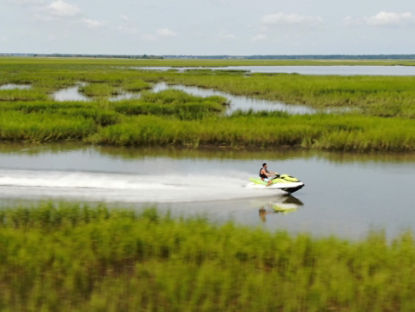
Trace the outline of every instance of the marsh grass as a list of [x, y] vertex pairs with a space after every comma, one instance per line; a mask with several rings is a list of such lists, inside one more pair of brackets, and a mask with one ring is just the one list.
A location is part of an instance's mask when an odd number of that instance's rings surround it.
[[290, 104], [301, 104], [319, 108], [338, 108], [361, 109], [365, 115], [370, 115], [386, 117], [404, 117], [415, 118], [415, 77], [354, 76], [311, 76], [292, 74], [253, 74], [248, 76], [244, 74], [230, 74], [213, 71], [205, 71], [200, 73], [189, 72], [181, 74], [164, 73], [165, 78], [169, 83], [217, 89], [237, 95], [243, 95], [266, 99], [279, 101]]
[[129, 210], [109, 209], [101, 205], [93, 209], [85, 205], [64, 203], [56, 204], [44, 203], [37, 206], [0, 210], [0, 306], [3, 311], [239, 311], [410, 311], [414, 309], [415, 242], [411, 233], [403, 234], [389, 243], [383, 233], [374, 233], [359, 241], [349, 241], [337, 238], [314, 238], [308, 234], [292, 235], [282, 232], [273, 233], [231, 224], [215, 225], [201, 218], [175, 219], [151, 209], [137, 213]]
[[[278, 74], [255, 74], [249, 75], [239, 72], [196, 70], [185, 73], [138, 71], [121, 65], [135, 63], [124, 60], [99, 60], [73, 59], [65, 60], [0, 58], [1, 83], [32, 84], [31, 90], [0, 90], [1, 140], [45, 142], [71, 140], [100, 144], [139, 146], [154, 146], [175, 145], [196, 148], [202, 146], [221, 146], [235, 148], [278, 149], [282, 147], [364, 152], [381, 151], [414, 151], [415, 77], [373, 77], [357, 76], [349, 77], [309, 76]], [[291, 116], [281, 113], [236, 113], [231, 116], [223, 116], [227, 99], [219, 97], [200, 98], [175, 90], [154, 93], [145, 91], [151, 84], [159, 81], [213, 88], [236, 94], [281, 101], [296, 104], [300, 103], [319, 108], [350, 109], [350, 112], [303, 116]], [[87, 84], [82, 91], [94, 98], [88, 103], [65, 102], [59, 103], [51, 101], [48, 95], [64, 87], [72, 86], [80, 81]], [[122, 91], [142, 92], [141, 98], [113, 103], [108, 100], [110, 96]]]
[[3, 102], [24, 101], [33, 101], [46, 100], [47, 98], [47, 94], [46, 94], [40, 90], [29, 89], [25, 90], [19, 89], [14, 89], [10, 90], [0, 90], [0, 103]]
[[[172, 145], [196, 148], [203, 146], [220, 146], [234, 148], [246, 148], [277, 149], [283, 147], [344, 151], [371, 152], [378, 151], [415, 152], [415, 123], [410, 119], [386, 118], [346, 114], [342, 115], [332, 115], [324, 114], [318, 115], [295, 116], [277, 112], [273, 113], [237, 113], [231, 116], [217, 116], [224, 108], [222, 99], [198, 98], [187, 95], [175, 90], [158, 94], [147, 94], [143, 99], [117, 102], [119, 103], [99, 102], [82, 103], [78, 102], [15, 102], [5, 103], [0, 108], [0, 138], [4, 140], [44, 142], [58, 142], [64, 140], [79, 140], [95, 144], [133, 146], [159, 146]], [[177, 94], [180, 100], [174, 100]], [[184, 101], [182, 96], [187, 97]]]
[[119, 121], [119, 115], [114, 111], [107, 109], [106, 105], [103, 105], [97, 102], [82, 103], [78, 102], [57, 102], [49, 100], [48, 101], [34, 102], [27, 103], [23, 102], [4, 103], [0, 109], [0, 114], [7, 118], [7, 114], [9, 114], [13, 111], [21, 112], [27, 114], [22, 116], [30, 120], [31, 114], [45, 115], [47, 117], [48, 115], [59, 116], [63, 118], [66, 116], [77, 119], [76, 117], [89, 119], [93, 119], [98, 125], [105, 126], [113, 124]]
[[124, 90], [131, 92], [137, 92], [151, 88], [151, 85], [142, 80], [135, 79], [134, 81], [128, 81], [124, 82], [122, 86]]
[[401, 120], [398, 124], [396, 121], [377, 117], [366, 117], [355, 115], [348, 115], [335, 117], [326, 115], [300, 116], [292, 116], [281, 114], [242, 114], [226, 118], [207, 118], [201, 122], [194, 120], [181, 121], [155, 116], [142, 116], [125, 118], [122, 123], [99, 129], [98, 133], [91, 138], [92, 142], [102, 144], [136, 146], [157, 145], [164, 145], [169, 144], [196, 148], [202, 146], [224, 146], [236, 148], [250, 148], [277, 149], [283, 147], [299, 147], [309, 149], [368, 152], [372, 151], [402, 151], [411, 152], [415, 150], [415, 125], [412, 120]]
[[[129, 63], [134, 64], [134, 61], [121, 60], [108, 60], [62, 59], [55, 60], [39, 59], [13, 59], [1, 58], [0, 64], [4, 76], [0, 79], [3, 83], [31, 84], [35, 88], [46, 94], [82, 81], [89, 84], [85, 91], [91, 96], [106, 97], [118, 93], [122, 90], [137, 92], [147, 89], [150, 82], [166, 81], [170, 83], [190, 85], [216, 89], [238, 95], [245, 95], [264, 99], [281, 101], [290, 104], [303, 104], [318, 108], [345, 108], [362, 111], [366, 115], [372, 115], [384, 117], [397, 117], [414, 118], [415, 114], [415, 77], [359, 76], [311, 76], [292, 74], [247, 74], [242, 72], [199, 70], [193, 70], [185, 73], [140, 71], [113, 65], [120, 61], [120, 64]], [[149, 60], [136, 62], [150, 67], [150, 62], [178, 64], [189, 62], [197, 66], [216, 62], [200, 60], [179, 61]], [[273, 63], [268, 61], [253, 61], [257, 65]], [[219, 61], [231, 66], [234, 61]], [[302, 61], [290, 61], [299, 65]], [[347, 65], [355, 62], [345, 61]], [[329, 61], [331, 65], [336, 61]], [[376, 61], [372, 63], [379, 65]]]
[[36, 113], [28, 114], [16, 111], [12, 111], [5, 113], [0, 113], [0, 139], [10, 141], [48, 142], [55, 142], [67, 140], [81, 140], [97, 131], [97, 127], [95, 121], [91, 118], [85, 118], [79, 115], [73, 116], [58, 114], [48, 114]]
[[44, 67], [55, 67], [66, 66], [77, 70], [85, 68], [87, 66], [97, 68], [104, 66], [161, 66], [184, 67], [212, 67], [235, 66], [267, 66], [271, 65], [282, 66], [288, 65], [309, 66], [307, 65], [320, 66], [342, 65], [349, 66], [357, 65], [364, 66], [394, 66], [398, 65], [405, 66], [415, 66], [415, 60], [372, 60], [368, 59], [354, 60], [304, 60], [300, 59], [294, 60], [283, 59], [279, 60], [261, 59], [262, 60], [246, 59], [228, 59], [224, 60], [220, 59], [127, 59], [105, 58], [67, 58], [25, 57], [0, 57], [0, 66], [14, 66], [24, 64], [30, 66], [42, 65]]
[[224, 111], [228, 103], [227, 99], [222, 97], [216, 96], [208, 97], [204, 98], [190, 95], [182, 91], [176, 90], [166, 90], [158, 93], [148, 92], [143, 92], [139, 100], [131, 100], [116, 102], [111, 105], [118, 112], [128, 115], [167, 115], [174, 116], [181, 120], [186, 119], [200, 119], [220, 113]]
[[93, 84], [88, 84], [79, 88], [79, 91], [89, 97], [108, 97], [117, 95], [121, 92], [119, 88], [110, 85], [105, 83], [91, 83]]

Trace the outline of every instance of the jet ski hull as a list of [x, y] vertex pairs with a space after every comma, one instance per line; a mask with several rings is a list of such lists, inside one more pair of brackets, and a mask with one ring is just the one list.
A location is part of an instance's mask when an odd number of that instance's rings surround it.
[[292, 186], [284, 188], [280, 188], [284, 191], [291, 194], [299, 190], [304, 187], [304, 183], [301, 182], [301, 184], [296, 186]]
[[286, 175], [281, 175], [281, 176], [277, 178], [272, 180], [272, 184], [268, 186], [267, 183], [260, 178], [250, 178], [251, 184], [254, 187], [270, 189], [278, 189], [291, 194], [299, 190], [304, 187], [305, 184], [297, 179], [293, 177]]

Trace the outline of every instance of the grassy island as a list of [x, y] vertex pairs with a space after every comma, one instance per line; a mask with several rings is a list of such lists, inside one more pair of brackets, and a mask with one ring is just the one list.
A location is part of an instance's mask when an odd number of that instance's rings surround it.
[[[267, 149], [294, 148], [365, 152], [380, 151], [415, 152], [415, 77], [369, 76], [308, 76], [292, 74], [250, 74], [239, 71], [214, 71], [206, 69], [195, 69], [183, 73], [174, 70], [163, 72], [138, 70], [136, 66], [155, 65], [224, 65], [208, 61], [184, 62], [161, 60], [139, 60], [0, 58], [0, 86], [15, 84], [25, 89], [0, 89], [0, 140], [5, 141], [41, 143], [75, 141], [91, 144], [134, 146], [163, 146], [168, 145], [195, 148], [203, 146], [219, 146], [234, 149]], [[175, 90], [168, 90], [157, 93], [151, 91], [152, 84], [163, 81], [168, 83], [217, 89], [232, 94], [305, 105], [316, 109], [318, 113], [301, 116], [278, 112], [237, 112], [231, 115], [223, 114], [228, 104], [226, 98], [217, 96], [203, 98]], [[78, 85], [80, 93], [89, 98], [89, 101], [55, 101], [51, 95], [56, 91]], [[128, 93], [133, 96], [114, 101], [112, 97]], [[229, 65], [236, 63], [230, 60]]]

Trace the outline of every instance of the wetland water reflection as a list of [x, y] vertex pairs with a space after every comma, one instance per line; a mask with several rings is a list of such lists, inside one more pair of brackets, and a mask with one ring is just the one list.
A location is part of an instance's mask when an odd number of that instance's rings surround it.
[[52, 94], [52, 98], [56, 101], [60, 102], [67, 101], [90, 101], [90, 98], [81, 93], [80, 94], [79, 88], [84, 85], [86, 85], [83, 83], [82, 83], [77, 84], [77, 85], [59, 90], [55, 92]]
[[291, 74], [314, 75], [336, 75], [345, 76], [362, 75], [385, 76], [415, 76], [415, 66], [362, 66], [355, 65], [351, 66], [238, 66], [216, 67], [132, 67], [135, 69], [139, 70], [162, 71], [175, 70], [179, 72], [183, 72], [189, 70], [205, 70], [244, 71], [250, 73], [284, 73]]
[[[170, 209], [176, 215], [203, 215], [220, 222], [231, 219], [238, 223], [254, 226], [261, 226], [272, 230], [282, 229], [294, 232], [310, 232], [317, 235], [335, 234], [348, 237], [362, 237], [371, 229], [385, 229], [388, 235], [395, 235], [405, 229], [415, 230], [415, 217], [413, 187], [413, 178], [415, 174], [415, 156], [368, 156], [307, 153], [288, 153], [212, 152], [163, 150], [79, 147], [75, 148], [54, 147], [48, 148], [1, 146], [0, 151], [0, 196], [3, 202], [26, 200], [54, 199], [90, 201], [95, 202], [102, 201], [135, 208], [155, 204], [162, 210]], [[257, 174], [258, 168], [265, 159], [274, 170], [289, 173], [300, 178], [306, 183], [306, 187], [289, 198], [274, 190], [247, 189], [248, 178]]]
[[[243, 111], [279, 111], [286, 112], [290, 114], [311, 114], [317, 112], [313, 108], [302, 105], [290, 105], [275, 101], [271, 101], [247, 97], [245, 96], [237, 96], [224, 92], [197, 87], [193, 87], [181, 85], [169, 85], [163, 82], [154, 85], [152, 89], [153, 92], [158, 92], [170, 89], [180, 90], [190, 94], [203, 97], [214, 96], [218, 95], [226, 98], [231, 102], [225, 113], [229, 115], [238, 110]], [[80, 84], [75, 86], [59, 90], [52, 94], [53, 99], [57, 101], [91, 101], [92, 99], [86, 96], [79, 91]], [[119, 95], [115, 96], [109, 98], [109, 101], [120, 101], [140, 98], [140, 93], [123, 92]]]
[[31, 89], [31, 85], [21, 84], [2, 84], [4, 85], [0, 85], [0, 90], [26, 90]]
[[250, 110], [258, 112], [259, 111], [279, 111], [286, 112], [290, 114], [312, 114], [316, 112], [316, 110], [308, 106], [287, 104], [277, 101], [272, 101], [243, 96], [232, 95], [232, 94], [212, 89], [202, 88], [193, 86], [175, 85], [169, 85], [163, 82], [154, 85], [153, 90], [154, 92], [158, 92], [169, 89], [174, 89], [183, 91], [190, 94], [203, 97], [214, 96], [222, 96], [228, 99], [231, 105], [227, 109], [226, 113], [229, 115], [238, 110], [246, 112]]

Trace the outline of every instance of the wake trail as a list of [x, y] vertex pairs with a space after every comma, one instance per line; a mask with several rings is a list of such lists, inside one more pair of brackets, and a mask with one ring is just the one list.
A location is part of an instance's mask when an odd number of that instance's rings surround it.
[[178, 202], [213, 201], [277, 195], [276, 191], [248, 188], [248, 175], [241, 173], [229, 176], [203, 174], [193, 175], [180, 174], [166, 175], [151, 175], [108, 173], [61, 171], [16, 170], [0, 169], [0, 197], [37, 198], [63, 198], [101, 201], [146, 202], [163, 203]]

